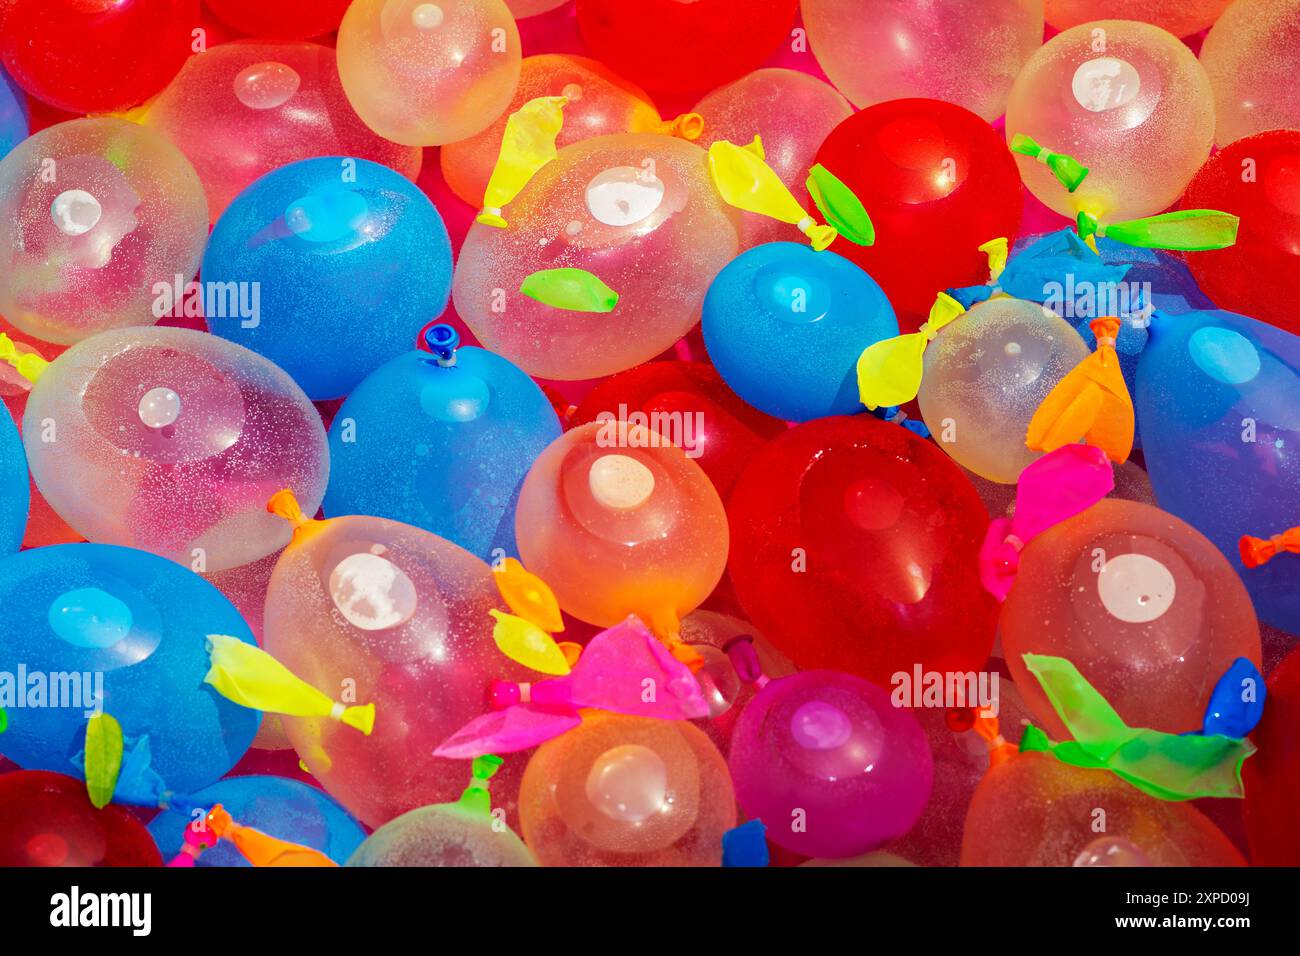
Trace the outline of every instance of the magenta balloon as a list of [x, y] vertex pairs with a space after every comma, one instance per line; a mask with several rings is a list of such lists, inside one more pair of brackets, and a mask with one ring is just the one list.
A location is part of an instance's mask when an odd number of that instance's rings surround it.
[[769, 839], [785, 848], [808, 856], [834, 858], [855, 856], [877, 848], [907, 833], [924, 809], [932, 788], [933, 761], [926, 737], [913, 715], [892, 705], [888, 693], [872, 683], [845, 673], [823, 670], [802, 672], [770, 682], [744, 710], [733, 735], [729, 764], [738, 801], [747, 815], [764, 821]]

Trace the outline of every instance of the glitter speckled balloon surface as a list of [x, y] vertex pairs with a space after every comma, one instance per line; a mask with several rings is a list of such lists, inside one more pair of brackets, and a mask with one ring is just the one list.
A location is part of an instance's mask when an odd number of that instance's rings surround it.
[[340, 76], [351, 105], [366, 124], [381, 136], [401, 144], [419, 146], [453, 143], [482, 131], [507, 109], [518, 81], [521, 55], [518, 31], [513, 16], [503, 0], [464, 0], [440, 4], [418, 0], [353, 0], [339, 28], [337, 49]]
[[155, 283], [188, 283], [197, 270], [205, 242], [208, 213], [199, 177], [182, 152], [163, 136], [118, 118], [79, 119], [55, 125], [28, 138], [0, 161], [0, 314], [20, 329], [43, 340], [66, 344], [107, 329], [154, 324], [168, 309], [161, 309]]
[[1013, 484], [1024, 467], [1040, 455], [1025, 446], [1025, 434], [1034, 412], [1057, 383], [1090, 353], [1068, 322], [1039, 305], [1018, 299], [998, 298], [980, 304], [944, 328], [924, 354], [924, 375], [918, 397], [922, 416], [939, 439], [939, 447], [965, 467], [988, 479]]
[[328, 472], [328, 454], [322, 421], [306, 397], [284, 372], [254, 353], [216, 337], [185, 329], [151, 328], [103, 332], [72, 347], [46, 369], [33, 388], [24, 417], [24, 440], [33, 476], [49, 504], [88, 540], [138, 547], [211, 572], [252, 562], [283, 546], [289, 539], [288, 527], [265, 510], [266, 501], [280, 488], [293, 487], [313, 513], [323, 496]]
[[1046, 21], [1053, 27], [1063, 30], [1091, 21], [1106, 19], [1134, 20], [1153, 24], [1179, 37], [1189, 36], [1213, 24], [1233, 0], [1045, 0]]
[[1041, 44], [1043, 31], [1042, 0], [948, 0], [942, 3], [918, 3], [913, 0], [804, 0], [802, 11], [814, 54], [835, 85], [858, 107], [906, 97], [930, 97], [962, 105], [990, 121], [1002, 115], [1011, 85], [1023, 64]]
[[[537, 174], [503, 212], [510, 225], [504, 229], [476, 223], [470, 230], [457, 262], [453, 293], [456, 310], [483, 344], [534, 375], [564, 380], [592, 378], [617, 372], [650, 359], [671, 346], [699, 320], [700, 305], [711, 280], [738, 251], [735, 220], [709, 179], [704, 149], [681, 139], [641, 132], [600, 137], [569, 145]], [[575, 267], [592, 273], [620, 296], [612, 311], [605, 314], [556, 308], [520, 293], [522, 281], [536, 271]]]
[[[459, 547], [417, 528], [380, 518], [354, 516], [301, 524], [274, 570], [267, 594], [264, 647], [304, 680], [336, 697], [375, 705], [374, 731], [368, 737], [338, 722], [306, 718], [282, 717], [287, 734], [309, 770], [359, 820], [376, 827], [411, 809], [456, 798], [465, 784], [456, 762], [431, 756], [434, 746], [482, 711], [491, 679], [528, 680], [531, 673], [503, 656], [492, 642], [490, 609], [501, 606], [487, 565]], [[517, 780], [509, 762], [498, 776], [503, 793], [512, 793]]]
[[1300, 128], [1300, 98], [1296, 94], [1294, 79], [1300, 70], [1300, 0], [1242, 0], [1231, 5], [1205, 38], [1199, 58], [1211, 82], [1215, 98], [1216, 140], [1220, 148], [1259, 131]]
[[415, 179], [421, 167], [421, 150], [389, 142], [370, 131], [350, 109], [340, 83], [333, 49], [307, 42], [272, 43], [249, 41], [221, 45], [190, 61], [148, 108], [142, 122], [167, 136], [190, 160], [204, 185], [211, 219], [215, 221], [240, 191], [259, 177], [286, 164], [313, 156], [340, 155], [375, 161]]
[[612, 421], [582, 425], [557, 439], [537, 459], [524, 482], [516, 512], [516, 529], [522, 561], [553, 589], [561, 607], [578, 618], [603, 627], [614, 626], [633, 612], [668, 637], [682, 616], [695, 609], [710, 593], [724, 572], [728, 543], [726, 513], [710, 479], [683, 451], [644, 427]]
[[705, 735], [692, 724], [593, 712], [575, 729], [538, 747], [525, 772], [519, 798], [523, 838], [544, 866], [718, 866], [721, 861], [721, 837], [736, 821], [733, 789], [725, 760]]
[[1074, 193], [1067, 192], [1046, 165], [1031, 157], [1016, 155], [1027, 188], [1046, 205], [1071, 219], [1081, 209], [1108, 220], [1123, 220], [1160, 213], [1173, 203], [1209, 153], [1214, 137], [1214, 97], [1204, 69], [1189, 49], [1170, 33], [1148, 24], [1106, 19], [1077, 26], [1052, 38], [1030, 58], [1012, 88], [1006, 112], [1006, 137], [1024, 133], [1051, 151], [1072, 155], [1091, 171]]

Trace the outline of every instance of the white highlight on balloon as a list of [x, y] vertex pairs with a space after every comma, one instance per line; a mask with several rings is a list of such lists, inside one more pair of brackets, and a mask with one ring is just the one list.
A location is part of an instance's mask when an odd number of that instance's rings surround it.
[[1098, 593], [1103, 605], [1112, 616], [1126, 623], [1147, 623], [1157, 620], [1172, 606], [1176, 593], [1175, 579], [1166, 566], [1156, 559], [1144, 554], [1129, 553], [1116, 556], [1108, 560], [1098, 575]]
[[655, 489], [655, 478], [650, 469], [636, 458], [619, 454], [607, 454], [594, 461], [589, 471], [588, 480], [590, 491], [597, 502], [607, 509], [618, 511], [636, 509], [649, 499]]
[[160, 429], [172, 425], [179, 417], [181, 410], [181, 398], [174, 390], [164, 387], [156, 387], [143, 394], [138, 406], [138, 412], [141, 422], [149, 428]]
[[51, 206], [51, 217], [57, 228], [67, 236], [80, 236], [94, 228], [102, 217], [103, 212], [101, 204], [92, 194], [80, 189], [70, 189], [59, 194], [54, 200]]
[[1136, 69], [1128, 62], [1114, 57], [1101, 57], [1084, 62], [1077, 68], [1072, 81], [1072, 91], [1079, 105], [1092, 112], [1103, 112], [1129, 105], [1137, 98], [1141, 87], [1140, 77]]
[[331, 598], [336, 608], [352, 624], [366, 631], [384, 630], [404, 623], [413, 616], [418, 602], [415, 585], [403, 571], [387, 559], [371, 553], [357, 553], [343, 559], [331, 572], [329, 582]]
[[662, 758], [653, 750], [642, 745], [624, 744], [607, 750], [594, 761], [587, 777], [585, 791], [591, 804], [608, 818], [629, 823], [641, 823], [668, 807], [668, 770]]
[[606, 169], [589, 182], [586, 192], [586, 204], [591, 215], [601, 223], [612, 226], [626, 226], [635, 224], [651, 216], [664, 201], [665, 187], [663, 181], [646, 170], [629, 166]]

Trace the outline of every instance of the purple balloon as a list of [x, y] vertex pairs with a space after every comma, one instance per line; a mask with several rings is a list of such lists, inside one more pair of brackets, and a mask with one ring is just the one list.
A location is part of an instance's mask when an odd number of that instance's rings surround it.
[[729, 764], [738, 801], [748, 816], [763, 819], [770, 839], [790, 851], [814, 857], [844, 858], [871, 851], [908, 832], [929, 800], [934, 766], [926, 738], [917, 720], [907, 710], [894, 707], [887, 692], [862, 678], [835, 671], [814, 670], [772, 680], [745, 708], [734, 731]]

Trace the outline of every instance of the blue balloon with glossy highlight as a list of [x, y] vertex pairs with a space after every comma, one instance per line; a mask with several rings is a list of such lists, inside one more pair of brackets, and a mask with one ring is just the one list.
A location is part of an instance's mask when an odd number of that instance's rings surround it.
[[[252, 775], [227, 778], [185, 797], [190, 807], [169, 809], [159, 814], [148, 826], [165, 860], [169, 860], [181, 851], [184, 829], [198, 819], [189, 809], [208, 811], [216, 804], [221, 804], [238, 824], [256, 829], [275, 838], [319, 850], [341, 866], [366, 837], [365, 831], [338, 802], [320, 789], [295, 780], [273, 776]], [[200, 854], [196, 862], [197, 867], [244, 867], [252, 865], [230, 842], [222, 840]]]
[[1260, 620], [1291, 634], [1300, 634], [1300, 554], [1281, 553], [1259, 568], [1244, 568], [1237, 543], [1243, 534], [1267, 539], [1300, 524], [1300, 339], [1278, 328], [1234, 313], [1212, 310], [1173, 315], [1157, 312], [1150, 323], [1150, 340], [1138, 363], [1135, 404], [1143, 426], [1145, 461], [1158, 504], [1203, 532], [1233, 564], [1250, 594]]
[[0, 554], [8, 554], [18, 551], [21, 547], [29, 515], [30, 497], [29, 473], [24, 448], [17, 428], [9, 414], [0, 412]]
[[498, 555], [515, 555], [514, 516], [520, 487], [534, 460], [562, 431], [551, 402], [531, 378], [506, 359], [478, 347], [453, 347], [454, 365], [442, 365], [431, 352], [414, 351], [393, 360], [371, 374], [351, 394], [337, 413], [328, 434], [332, 472], [322, 507], [328, 517], [359, 514], [388, 518], [419, 527], [455, 543], [489, 563]]
[[[184, 794], [212, 783], [229, 771], [250, 747], [262, 715], [225, 699], [203, 681], [210, 665], [205, 639], [210, 634], [226, 634], [254, 644], [252, 633], [234, 606], [212, 585], [185, 567], [147, 552], [111, 545], [79, 543], [36, 548], [0, 559], [0, 705], [7, 711], [8, 727], [0, 737], [0, 753], [26, 769], [44, 769], [79, 776], [88, 718], [102, 692], [102, 709], [120, 722], [127, 746], [119, 797], [127, 777], [136, 784], [156, 773], [166, 788]], [[43, 703], [34, 696], [39, 681], [47, 687]], [[147, 751], [149, 773], [141, 764]]]
[[288, 372], [314, 401], [345, 396], [368, 374], [409, 349], [419, 329], [444, 312], [451, 287], [452, 255], [444, 221], [428, 198], [409, 180], [385, 166], [364, 160], [324, 156], [288, 164], [252, 182], [228, 207], [214, 227], [202, 265], [205, 295], [221, 302], [240, 294], [246, 309], [224, 308], [228, 315], [207, 315], [210, 331], [261, 354]]
[[806, 245], [782, 242], [758, 245], [735, 258], [716, 276], [704, 300], [702, 330], [710, 359], [725, 381], [742, 399], [767, 414], [793, 422], [864, 411], [858, 396], [856, 365], [861, 353], [871, 344], [899, 333], [895, 312], [877, 282], [854, 263], [830, 251], [817, 252]]

